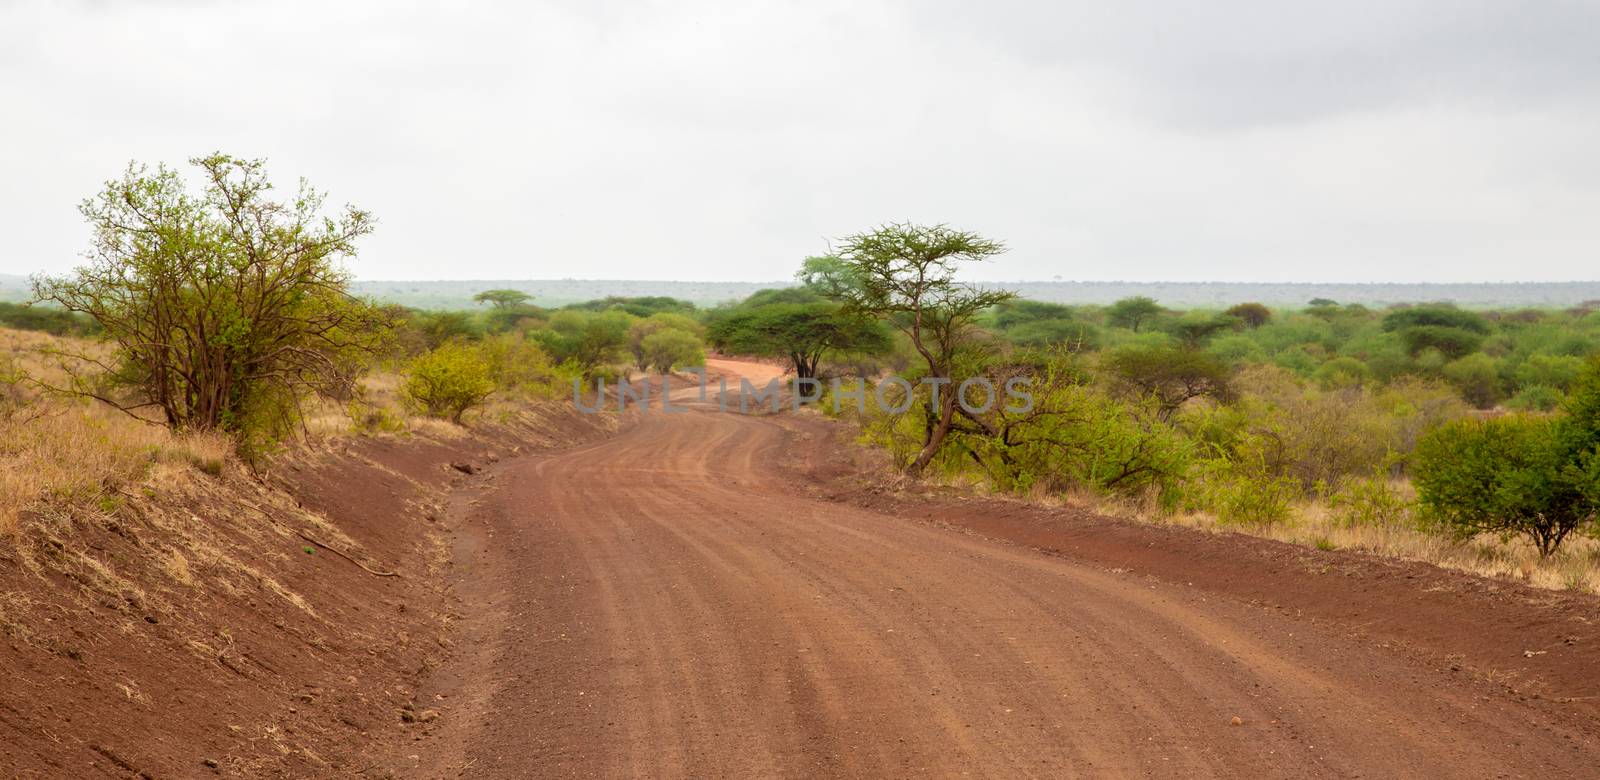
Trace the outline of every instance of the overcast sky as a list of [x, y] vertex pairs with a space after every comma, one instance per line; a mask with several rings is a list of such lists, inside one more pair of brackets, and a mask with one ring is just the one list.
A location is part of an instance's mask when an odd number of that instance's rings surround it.
[[352, 267], [362, 279], [600, 278], [767, 280], [787, 278], [804, 255], [825, 252], [828, 240], [886, 221], [944, 222], [1005, 240], [1012, 250], [972, 277], [993, 280], [1474, 281], [1600, 279], [1600, 2], [1480, 0], [1210, 0], [999, 0], [739, 2], [571, 0], [464, 4], [389, 2], [0, 2], [0, 272], [63, 271], [89, 240], [75, 205], [133, 160], [176, 163], [213, 150], [266, 159], [281, 188], [303, 175], [332, 197], [376, 212], [381, 223]]

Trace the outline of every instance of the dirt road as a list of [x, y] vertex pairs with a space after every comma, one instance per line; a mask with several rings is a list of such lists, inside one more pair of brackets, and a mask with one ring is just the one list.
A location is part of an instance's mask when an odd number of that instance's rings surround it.
[[569, 451], [505, 462], [457, 508], [467, 516], [456, 552], [466, 610], [458, 656], [423, 694], [444, 713], [404, 772], [418, 777], [1127, 776], [1186, 777], [1593, 777], [1600, 743], [1580, 722], [1522, 702], [1479, 680], [1434, 675], [1403, 655], [1355, 641], [1314, 621], [921, 522], [808, 497], [784, 471], [797, 448], [793, 431], [771, 418], [697, 410], [648, 416], [612, 439]]

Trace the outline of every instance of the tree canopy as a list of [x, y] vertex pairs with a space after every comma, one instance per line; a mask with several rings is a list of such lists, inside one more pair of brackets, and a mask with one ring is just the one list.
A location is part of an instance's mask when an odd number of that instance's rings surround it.
[[348, 393], [358, 358], [372, 350], [391, 323], [384, 312], [351, 296], [341, 260], [355, 255], [357, 239], [370, 233], [375, 223], [370, 213], [350, 206], [332, 217], [323, 213], [324, 196], [304, 183], [289, 201], [273, 200], [264, 162], [216, 154], [189, 161], [202, 171], [203, 191], [190, 194], [177, 170], [134, 165], [79, 208], [95, 233], [86, 263], [67, 276], [34, 278], [34, 297], [95, 320], [116, 349], [111, 363], [83, 354], [69, 356], [68, 364], [105, 369], [97, 378], [78, 371], [64, 391], [93, 397], [133, 414], [153, 408], [170, 427], [269, 435], [286, 432], [298, 413], [300, 399], [309, 392]]
[[711, 328], [711, 339], [731, 351], [744, 354], [787, 358], [798, 378], [816, 378], [821, 359], [828, 354], [877, 354], [889, 348], [889, 340], [880, 323], [845, 311], [840, 304], [822, 301], [807, 303], [770, 303], [742, 308], [716, 321]]
[[473, 296], [473, 301], [480, 304], [488, 303], [497, 308], [510, 308], [523, 305], [532, 299], [531, 295], [523, 291], [512, 289], [494, 289], [483, 291]]
[[1167, 311], [1153, 299], [1142, 296], [1136, 296], [1119, 300], [1107, 308], [1106, 313], [1108, 322], [1115, 327], [1125, 327], [1138, 333], [1143, 326]]
[[[979, 343], [973, 323], [983, 311], [1018, 297], [1010, 291], [987, 289], [955, 280], [959, 264], [987, 260], [1006, 251], [1003, 243], [943, 225], [923, 226], [898, 222], [843, 239], [837, 255], [856, 284], [837, 293], [849, 311], [883, 319], [905, 334], [915, 352], [923, 359], [928, 377], [957, 384], [965, 377], [956, 376], [981, 366], [983, 356], [971, 351]], [[937, 453], [955, 424], [955, 415], [961, 410], [953, 392], [944, 392], [935, 401], [932, 392], [923, 404], [927, 419], [923, 446], [907, 468], [913, 475], [921, 472]], [[975, 426], [985, 427], [984, 421], [968, 417]]]

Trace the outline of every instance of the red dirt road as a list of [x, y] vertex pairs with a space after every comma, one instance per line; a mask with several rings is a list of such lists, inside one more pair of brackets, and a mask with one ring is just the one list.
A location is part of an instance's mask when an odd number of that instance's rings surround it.
[[785, 470], [800, 450], [794, 429], [773, 419], [699, 409], [676, 415], [651, 414], [607, 442], [500, 463], [474, 495], [461, 496], [457, 590], [466, 606], [456, 656], [422, 693], [442, 712], [430, 735], [401, 749], [400, 775], [421, 777], [671, 777], [1142, 776], [1173, 777], [1594, 777], [1600, 748], [1591, 721], [1525, 702], [1478, 678], [1438, 675], [1404, 655], [1358, 641], [1309, 619], [924, 522], [809, 497]]

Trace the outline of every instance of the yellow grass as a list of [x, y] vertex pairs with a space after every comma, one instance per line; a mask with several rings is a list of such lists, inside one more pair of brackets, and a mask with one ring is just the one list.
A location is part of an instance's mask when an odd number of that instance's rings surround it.
[[1503, 539], [1488, 534], [1460, 541], [1442, 533], [1420, 530], [1411, 524], [1349, 525], [1340, 521], [1324, 501], [1309, 501], [1296, 506], [1289, 521], [1270, 525], [1221, 524], [1211, 515], [1197, 512], [1162, 515], [1123, 505], [1108, 506], [1102, 501], [1096, 501], [1096, 508], [1151, 522], [1174, 524], [1212, 532], [1233, 531], [1319, 549], [1356, 550], [1399, 559], [1420, 561], [1481, 576], [1513, 578], [1546, 589], [1600, 593], [1600, 539], [1571, 535], [1556, 554], [1543, 560], [1531, 543], [1519, 537]]
[[[43, 395], [29, 381], [9, 381], [21, 376], [63, 386], [67, 377], [46, 350], [67, 348], [104, 357], [107, 349], [92, 342], [0, 328], [0, 535], [15, 534], [22, 514], [49, 505], [80, 506], [112, 501], [147, 479], [160, 478], [155, 467], [165, 464], [217, 474], [234, 462], [232, 442], [222, 433], [182, 434], [134, 418], [98, 402]], [[416, 414], [402, 399], [400, 374], [390, 371], [363, 377], [357, 398], [349, 403], [315, 399], [306, 406], [303, 430], [313, 442], [361, 435], [414, 435], [437, 440], [458, 439], [469, 432], [461, 426]], [[517, 425], [533, 398], [498, 393], [482, 408], [468, 414], [468, 424]]]
[[[122, 488], [141, 479], [154, 464], [166, 462], [188, 463], [219, 470], [231, 448], [221, 435], [175, 435], [161, 426], [145, 423], [98, 403], [40, 396], [24, 383], [8, 389], [14, 394], [0, 418], [0, 534], [15, 531], [21, 513], [38, 504], [52, 502], [79, 503], [110, 499]], [[63, 379], [61, 372], [40, 349], [60, 345], [62, 340], [44, 334], [0, 330], [0, 367], [57, 383]]]
[[[1443, 533], [1421, 530], [1408, 519], [1399, 523], [1355, 525], [1344, 522], [1327, 502], [1319, 499], [1302, 502], [1293, 507], [1289, 521], [1269, 525], [1225, 524], [1207, 512], [1163, 512], [1152, 501], [1120, 499], [1083, 491], [1055, 493], [1041, 485], [1018, 500], [1046, 506], [1075, 506], [1106, 515], [1148, 523], [1176, 525], [1212, 533], [1237, 532], [1312, 548], [1354, 550], [1398, 559], [1419, 561], [1484, 577], [1514, 579], [1540, 588], [1600, 593], [1600, 539], [1574, 534], [1568, 537], [1559, 551], [1547, 559], [1541, 559], [1534, 545], [1520, 537], [1504, 539], [1488, 534], [1461, 541]], [[934, 482], [963, 491], [1000, 495], [981, 476], [965, 472], [933, 476]], [[1415, 498], [1410, 485], [1402, 480], [1389, 486], [1407, 498]]]

